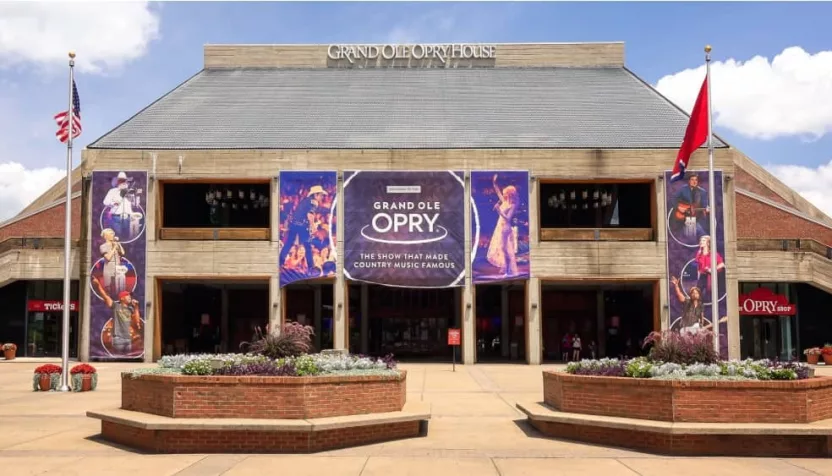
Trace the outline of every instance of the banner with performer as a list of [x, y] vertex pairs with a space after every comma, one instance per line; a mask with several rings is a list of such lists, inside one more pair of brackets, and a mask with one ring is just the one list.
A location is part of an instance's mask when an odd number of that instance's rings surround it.
[[475, 284], [523, 279], [528, 279], [530, 275], [529, 248], [529, 171], [471, 171], [471, 232], [472, 247], [471, 251], [472, 279]]
[[[712, 324], [712, 304], [711, 291], [712, 287], [711, 250], [715, 250], [717, 261], [718, 308], [720, 343], [720, 352], [725, 359], [728, 351], [727, 328], [726, 271], [723, 208], [723, 175], [721, 171], [714, 171], [715, 184], [708, 184], [708, 171], [687, 171], [683, 180], [671, 182], [672, 171], [666, 171], [665, 175], [667, 210], [666, 240], [667, 244], [670, 323], [671, 329], [682, 330], [708, 328], [716, 332]], [[715, 213], [716, 231], [716, 244], [711, 244], [709, 213]], [[714, 186], [715, 204], [708, 204], [710, 186]]]
[[97, 359], [131, 359], [140, 358], [144, 355], [146, 243], [146, 212], [144, 208], [147, 192], [147, 173], [142, 171], [95, 171], [92, 175], [91, 191], [92, 197], [90, 264], [90, 357]]
[[334, 276], [336, 269], [336, 233], [337, 173], [333, 171], [280, 171], [280, 227], [279, 282], [282, 287], [294, 282], [310, 279]]
[[464, 248], [464, 218], [465, 190], [463, 173], [452, 171], [351, 171], [344, 174], [345, 238], [344, 253], [344, 274], [348, 279], [392, 286], [435, 288], [464, 286], [465, 267]]

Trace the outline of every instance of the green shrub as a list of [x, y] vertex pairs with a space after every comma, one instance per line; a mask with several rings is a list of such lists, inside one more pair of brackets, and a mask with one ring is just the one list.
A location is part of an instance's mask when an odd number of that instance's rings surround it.
[[296, 372], [298, 376], [309, 376], [321, 374], [321, 370], [313, 357], [304, 355], [293, 359], [292, 360], [295, 366]]
[[640, 378], [650, 378], [653, 365], [647, 358], [639, 357], [640, 358], [635, 358], [627, 362], [625, 369], [625, 374], [627, 377]]
[[186, 375], [209, 375], [213, 374], [213, 367], [210, 361], [206, 360], [192, 360], [184, 365], [182, 369], [182, 373]]

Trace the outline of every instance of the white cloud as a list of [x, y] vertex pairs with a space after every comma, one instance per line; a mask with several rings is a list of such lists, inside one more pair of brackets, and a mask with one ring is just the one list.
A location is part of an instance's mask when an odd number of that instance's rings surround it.
[[768, 170], [787, 185], [799, 193], [807, 200], [824, 212], [828, 216], [832, 217], [832, 160], [826, 164], [822, 164], [815, 168], [795, 165], [771, 165], [765, 166]]
[[[770, 139], [787, 136], [796, 136], [808, 139], [817, 139], [832, 131], [832, 50], [810, 54], [799, 47], [788, 47], [770, 61], [766, 57], [757, 56], [745, 62], [730, 59], [724, 62], [714, 61], [711, 66], [712, 88], [712, 105], [716, 127], [725, 127], [745, 136], [758, 139]], [[661, 78], [656, 85], [657, 90], [687, 111], [691, 111], [705, 75], [705, 65], [693, 69], [688, 69]]]
[[102, 73], [109, 69], [116, 69], [128, 62], [144, 55], [150, 42], [159, 37], [159, 15], [147, 2], [11, 2], [0, 4], [0, 67], [30, 64], [47, 70], [65, 68], [68, 60], [67, 51], [74, 50], [77, 54], [76, 66], [79, 71], [87, 73]]
[[0, 163], [0, 223], [14, 216], [61, 179], [66, 176], [65, 170], [50, 167], [35, 169], [28, 169], [22, 164], [15, 162]]

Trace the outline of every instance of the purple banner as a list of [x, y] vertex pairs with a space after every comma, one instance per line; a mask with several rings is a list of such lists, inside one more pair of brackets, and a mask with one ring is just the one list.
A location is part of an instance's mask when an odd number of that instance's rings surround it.
[[348, 279], [392, 286], [436, 288], [464, 286], [465, 265], [464, 252], [464, 212], [465, 194], [463, 173], [451, 171], [351, 171], [344, 174], [345, 233], [344, 256], [344, 274]]
[[525, 171], [472, 171], [471, 173], [472, 277], [474, 283], [485, 283], [529, 278], [529, 217], [528, 213], [529, 195], [529, 173]]
[[337, 174], [333, 171], [281, 171], [280, 176], [280, 241], [281, 247], [278, 264], [280, 273], [279, 282], [282, 287], [294, 282], [310, 279], [334, 276], [336, 269], [336, 222]]
[[90, 357], [97, 359], [131, 359], [140, 358], [144, 355], [146, 246], [145, 219], [146, 213], [144, 208], [146, 201], [147, 173], [139, 171], [97, 171], [92, 174], [91, 192], [92, 196], [90, 266]]
[[665, 171], [667, 209], [667, 242], [670, 325], [671, 329], [680, 330], [706, 327], [712, 330], [711, 255], [709, 213], [715, 212], [716, 236], [719, 332], [720, 336], [720, 352], [723, 358], [728, 357], [727, 321], [726, 264], [723, 259], [725, 251], [723, 209], [723, 176], [721, 171], [714, 171], [714, 183], [715, 204], [709, 204], [709, 187], [707, 171], [688, 171], [682, 181], [670, 182], [672, 171]]

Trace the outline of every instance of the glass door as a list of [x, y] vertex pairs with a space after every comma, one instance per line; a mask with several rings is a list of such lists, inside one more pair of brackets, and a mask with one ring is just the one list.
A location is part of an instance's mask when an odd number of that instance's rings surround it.
[[779, 323], [777, 318], [769, 318], [767, 317], [763, 319], [763, 354], [760, 358], [776, 360], [780, 357], [778, 349], [780, 343], [779, 332]]
[[[27, 339], [27, 344], [26, 355], [30, 357], [57, 357], [61, 355], [61, 332], [62, 314], [50, 312], [32, 312], [28, 314]], [[70, 343], [72, 348], [74, 330], [74, 326], [70, 325]]]

